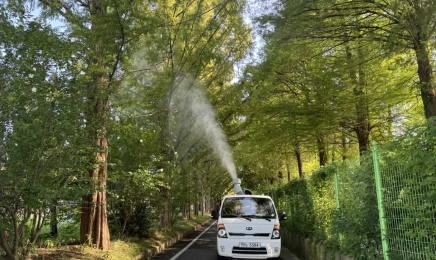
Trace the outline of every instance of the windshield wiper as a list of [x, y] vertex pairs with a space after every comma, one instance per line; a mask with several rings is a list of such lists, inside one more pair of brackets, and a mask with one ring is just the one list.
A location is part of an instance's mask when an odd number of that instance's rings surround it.
[[271, 222], [271, 218], [268, 216], [254, 216], [259, 219], [264, 219], [270, 222]]
[[241, 216], [241, 217], [246, 219], [247, 220], [252, 221], [250, 217], [248, 216]]
[[239, 217], [239, 215], [233, 214], [228, 214], [226, 215], [222, 215], [223, 218], [230, 218]]

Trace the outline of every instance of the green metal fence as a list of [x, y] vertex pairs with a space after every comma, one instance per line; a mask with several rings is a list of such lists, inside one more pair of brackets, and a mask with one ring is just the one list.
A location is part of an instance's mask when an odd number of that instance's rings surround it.
[[379, 214], [379, 218], [381, 235], [381, 239], [383, 251], [383, 256], [384, 260], [389, 260], [389, 244], [387, 240], [387, 232], [386, 221], [384, 205], [384, 192], [382, 178], [380, 171], [379, 159], [378, 152], [378, 148], [376, 142], [372, 142], [372, 149], [373, 161], [375, 177], [376, 188], [377, 198], [377, 202]]
[[404, 167], [405, 163], [395, 156], [390, 156], [388, 151], [380, 150], [380, 157], [378, 154], [377, 145], [373, 142], [373, 152], [375, 160], [380, 161], [380, 167], [379, 171], [375, 168], [375, 175], [380, 177], [380, 195], [383, 203], [380, 209], [384, 214], [385, 217], [381, 227], [385, 229], [386, 238], [383, 248], [385, 252], [385, 259], [402, 259], [419, 260], [436, 259], [436, 187], [434, 186], [434, 175], [418, 171], [419, 167]]
[[373, 143], [372, 153], [365, 154], [358, 159], [323, 167], [314, 173], [311, 178], [294, 180], [277, 190], [275, 194], [276, 203], [286, 210], [289, 216], [285, 228], [297, 234], [312, 238], [348, 254], [355, 259], [394, 260], [425, 260], [436, 259], [436, 154], [423, 158], [415, 158], [415, 154], [399, 153]]

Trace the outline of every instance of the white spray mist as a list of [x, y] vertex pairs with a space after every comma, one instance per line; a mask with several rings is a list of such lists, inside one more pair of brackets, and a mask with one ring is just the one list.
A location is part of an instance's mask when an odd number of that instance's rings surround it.
[[237, 178], [236, 168], [233, 159], [231, 148], [227, 142], [227, 138], [216, 119], [217, 115], [212, 105], [207, 98], [194, 78], [188, 75], [180, 79], [174, 87], [171, 100], [171, 107], [180, 110], [185, 110], [183, 114], [187, 114], [192, 115], [194, 123], [195, 130], [205, 137], [213, 149], [214, 153], [219, 157], [223, 166], [230, 174], [233, 179]]

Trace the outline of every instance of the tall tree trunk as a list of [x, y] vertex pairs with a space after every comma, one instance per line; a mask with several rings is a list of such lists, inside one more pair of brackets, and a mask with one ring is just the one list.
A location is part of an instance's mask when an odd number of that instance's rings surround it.
[[97, 56], [92, 59], [91, 72], [91, 76], [92, 80], [89, 84], [89, 93], [88, 100], [90, 103], [87, 116], [87, 123], [89, 128], [90, 140], [96, 140], [91, 145], [94, 149], [94, 168], [89, 170], [89, 174], [92, 185], [91, 194], [82, 197], [81, 227], [80, 230], [80, 243], [94, 244], [97, 248], [106, 249], [110, 249], [110, 238], [107, 217], [106, 184], [107, 180], [108, 149], [107, 134], [107, 126], [109, 115], [109, 91], [110, 85], [104, 75], [104, 69], [105, 63], [99, 55], [100, 46], [97, 42], [95, 46]]
[[362, 93], [363, 91], [359, 88], [355, 88], [355, 94], [359, 101], [356, 104], [356, 115], [357, 115], [355, 124], [356, 124], [354, 129], [357, 136], [359, 148], [359, 154], [361, 155], [369, 149], [369, 144], [370, 124], [368, 119], [367, 110], [367, 105]]
[[324, 166], [327, 164], [327, 160], [328, 160], [326, 148], [324, 138], [322, 137], [317, 137], [317, 143], [319, 159], [319, 164], [320, 166]]
[[291, 169], [290, 164], [288, 160], [286, 160], [286, 165], [287, 175], [287, 179], [289, 183], [291, 179]]
[[188, 218], [186, 219], [190, 220], [192, 218], [191, 211], [191, 172], [189, 171], [188, 179], [187, 184], [186, 196], [187, 200], [187, 205]]
[[50, 207], [50, 235], [53, 236], [57, 236], [58, 234], [58, 224], [57, 211], [57, 207], [55, 202], [54, 205]]
[[366, 151], [369, 149], [369, 129], [368, 124], [365, 119], [366, 118], [360, 117], [357, 118], [357, 119], [355, 131], [357, 136], [359, 148], [359, 154], [361, 155]]
[[190, 202], [188, 202], [185, 204], [186, 218], [188, 220], [192, 219], [191, 218], [191, 209]]
[[82, 201], [81, 227], [80, 230], [80, 242], [83, 243], [94, 244], [97, 248], [110, 249], [110, 238], [107, 219], [107, 211], [106, 190], [107, 168], [107, 151], [108, 147], [106, 138], [102, 137], [97, 138], [97, 146], [99, 150], [97, 153], [97, 163], [94, 170], [91, 171], [93, 193], [89, 195], [83, 196]]
[[[359, 154], [361, 155], [369, 149], [369, 137], [371, 126], [370, 127], [369, 116], [368, 111], [369, 111], [367, 98], [365, 93], [366, 83], [365, 73], [363, 69], [361, 64], [359, 64], [358, 79], [355, 86], [353, 90], [355, 96], [357, 100], [357, 102], [355, 106], [356, 110], [356, 120], [355, 131], [357, 136], [359, 147]], [[359, 49], [359, 58], [361, 55]]]
[[202, 171], [201, 175], [202, 173], [201, 180], [201, 207], [200, 205], [201, 211], [201, 216], [204, 216], [205, 210], [206, 199], [205, 197], [204, 180], [204, 174]]
[[297, 162], [299, 175], [299, 178], [303, 178], [304, 176], [302, 160], [301, 153], [299, 149], [297, 149], [294, 151]]
[[341, 139], [342, 147], [342, 161], [346, 161], [347, 159], [347, 155], [346, 157], [347, 151], [347, 144], [345, 135], [343, 135]]
[[94, 168], [89, 170], [92, 185], [91, 194], [82, 197], [80, 237], [80, 243], [94, 244], [97, 248], [106, 249], [110, 249], [110, 238], [107, 217], [106, 185], [107, 179], [108, 150], [107, 131], [107, 125], [109, 118], [109, 109], [110, 83], [107, 77], [108, 73], [108, 68], [113, 64], [108, 64], [106, 46], [107, 42], [106, 35], [101, 33], [101, 31], [107, 31], [104, 20], [107, 15], [107, 8], [103, 5], [101, 0], [90, 1], [91, 29], [97, 37], [90, 41], [94, 43], [94, 49], [89, 53], [91, 62], [89, 70], [90, 82], [88, 83], [89, 93], [87, 98], [90, 105], [87, 112], [87, 123], [89, 128], [90, 140], [95, 140], [91, 145], [94, 149]]
[[195, 175], [194, 179], [193, 180], [194, 188], [193, 186], [194, 202], [194, 216], [196, 216], [196, 218], [199, 214], [199, 188], [202, 188], [198, 186], [201, 185], [199, 181], [199, 178], [198, 173], [194, 173]]
[[195, 196], [194, 210], [194, 214], [195, 216], [199, 216], [199, 199], [198, 192]]
[[436, 116], [436, 96], [435, 87], [432, 81], [433, 80], [432, 73], [432, 65], [431, 65], [429, 52], [427, 44], [418, 38], [414, 42], [414, 48], [417, 60], [418, 68], [418, 72], [420, 84], [420, 90], [425, 112], [425, 117], [428, 118]]
[[[172, 162], [171, 147], [169, 139], [170, 138], [169, 121], [168, 114], [162, 113], [159, 118], [161, 125], [162, 130], [160, 134], [160, 142], [161, 154], [163, 159], [159, 168], [164, 169], [163, 173], [164, 184], [159, 187], [160, 195], [162, 203], [161, 205], [160, 224], [160, 229], [167, 229], [171, 226], [170, 215], [170, 203], [169, 199], [170, 175], [171, 168], [163, 162]], [[164, 105], [163, 104], [164, 109], [169, 109], [169, 101], [167, 100]]]
[[289, 157], [290, 159], [287, 148], [286, 146], [284, 150], [285, 152], [285, 160], [287, 175], [287, 179], [289, 183], [291, 179], [291, 169], [290, 162]]
[[[206, 213], [210, 213], [211, 211], [211, 195], [211, 191], [210, 187], [204, 187], [206, 188], [205, 192], [204, 201], [204, 212]], [[206, 175], [204, 181], [206, 182], [204, 183], [209, 183], [209, 179]], [[209, 169], [210, 171], [210, 168]]]
[[168, 194], [168, 190], [166, 187], [162, 186], [160, 188], [160, 193], [163, 203], [163, 211], [161, 215], [160, 222], [161, 227], [162, 229], [166, 229], [170, 227], [171, 226], [170, 217], [169, 198]]
[[[171, 217], [170, 196], [170, 192], [169, 187], [171, 187], [170, 182], [170, 177], [171, 179], [170, 172], [172, 170], [166, 170], [168, 171], [164, 171], [165, 179], [166, 180], [164, 186], [160, 187], [160, 190], [161, 196], [163, 200], [163, 213], [161, 217], [161, 228], [166, 229], [170, 228], [172, 223], [171, 222]], [[170, 156], [171, 151], [167, 151], [167, 161], [172, 161], [171, 154]]]
[[[367, 82], [366, 83], [365, 72], [363, 66], [359, 61], [363, 60], [363, 56], [360, 44], [360, 42], [357, 42], [358, 46], [356, 57], [358, 60], [358, 68], [357, 72], [354, 68], [353, 56], [351, 51], [348, 45], [345, 46], [347, 57], [350, 67], [349, 73], [351, 81], [353, 84], [353, 93], [355, 97], [356, 101], [355, 105], [356, 119], [353, 129], [357, 136], [359, 147], [359, 154], [361, 155], [369, 149], [369, 135], [371, 127], [369, 122], [368, 105], [365, 90]], [[345, 36], [345, 42], [347, 42], [347, 36]]]
[[182, 212], [183, 218], [188, 219], [188, 209], [186, 205], [188, 204], [188, 196], [187, 189], [188, 191], [187, 183], [188, 183], [187, 179], [187, 175], [186, 171], [183, 171], [181, 172], [182, 176], [183, 194], [183, 206], [182, 204], [183, 209]]

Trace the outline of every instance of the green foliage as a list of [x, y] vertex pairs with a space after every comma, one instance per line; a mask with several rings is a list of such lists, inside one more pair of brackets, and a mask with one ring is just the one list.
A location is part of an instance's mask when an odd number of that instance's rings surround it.
[[[225, 101], [241, 102], [233, 94], [231, 84], [234, 63], [241, 59], [249, 43], [250, 29], [244, 24], [241, 14], [245, 1], [92, 1], [81, 3], [72, 0], [56, 1], [3, 1], [0, 7], [0, 61], [1, 73], [0, 94], [4, 100], [0, 104], [0, 132], [3, 140], [0, 144], [0, 232], [8, 234], [7, 242], [14, 247], [27, 247], [24, 242], [36, 235], [49, 219], [62, 224], [65, 219], [77, 219], [77, 201], [91, 190], [89, 171], [101, 166], [103, 184], [106, 177], [105, 162], [95, 164], [95, 138], [107, 138], [109, 143], [108, 180], [109, 217], [113, 230], [122, 235], [150, 236], [159, 219], [165, 214], [163, 205], [167, 202], [171, 220], [175, 224], [186, 207], [212, 196], [217, 200], [229, 186], [221, 180], [222, 169], [204, 143], [178, 156], [169, 131], [169, 94], [179, 73], [192, 72], [217, 104], [221, 102], [223, 112], [234, 111]], [[46, 238], [45, 247], [67, 242], [61, 234], [56, 238]], [[40, 212], [41, 219], [33, 231], [28, 231], [28, 221], [36, 218]], [[13, 226], [21, 223], [26, 230], [13, 232]], [[2, 245], [9, 258], [16, 257], [7, 252], [7, 244]], [[17, 216], [10, 217], [13, 211]], [[197, 183], [201, 180], [201, 189]]]
[[436, 147], [436, 134], [435, 119], [431, 118], [425, 125], [411, 128], [395, 142], [380, 149], [381, 167], [384, 189], [385, 212], [387, 225], [389, 247], [393, 256], [400, 256], [404, 259], [412, 259], [419, 256], [432, 258], [436, 257], [435, 252], [435, 240], [434, 235], [435, 225], [434, 218], [436, 211], [435, 203], [436, 199], [436, 191], [435, 164], [436, 160], [434, 151]]
[[116, 234], [121, 237], [128, 236], [136, 236], [142, 238], [148, 238], [158, 226], [157, 217], [161, 210], [161, 206], [162, 200], [159, 196], [159, 188], [162, 184], [162, 179], [159, 173], [148, 170], [143, 170], [139, 169], [134, 172], [114, 172], [109, 179], [109, 210], [108, 217], [111, 229]]
[[331, 225], [331, 218], [330, 213], [335, 207], [332, 190], [332, 177], [335, 169], [334, 166], [327, 166], [315, 171], [309, 179], [295, 179], [278, 189], [278, 194], [275, 194], [275, 199], [279, 201], [279, 209], [281, 208], [289, 210], [289, 217], [286, 223], [286, 227], [295, 232], [303, 235], [312, 237], [325, 242], [330, 243]]
[[[278, 1], [272, 1], [277, 4], [268, 15], [256, 16], [258, 23], [254, 25], [262, 27], [265, 44], [262, 60], [257, 64], [246, 66], [243, 79], [239, 85], [244, 94], [244, 121], [250, 123], [245, 125], [242, 134], [241, 149], [236, 149], [244, 167], [250, 166], [248, 172], [255, 172], [261, 181], [266, 174], [270, 178], [276, 178], [276, 172], [286, 172], [293, 176], [298, 176], [297, 170], [304, 174], [310, 174], [316, 158], [319, 166], [342, 157], [342, 159], [354, 157], [356, 153], [370, 149], [369, 140], [376, 140], [383, 143], [391, 141], [398, 128], [413, 122], [423, 123], [422, 105], [417, 99], [415, 53], [404, 46], [404, 42], [397, 37], [388, 38], [393, 41], [386, 45], [386, 35], [375, 37], [374, 34], [384, 34], [385, 30], [378, 30], [378, 25], [383, 24], [392, 17], [380, 17], [380, 19], [361, 19], [361, 13], [371, 17], [389, 10], [405, 8], [409, 3], [398, 4], [361, 1]], [[386, 23], [393, 35], [399, 32], [396, 24]], [[386, 9], [378, 10], [384, 5]]]
[[52, 236], [50, 233], [50, 225], [45, 225], [41, 231], [40, 235], [37, 242], [37, 246], [46, 247], [46, 248], [57, 247], [68, 244], [75, 244], [79, 242], [80, 238], [80, 233], [79, 235], [80, 227], [80, 223], [76, 221], [72, 220], [68, 220], [59, 222], [58, 227], [58, 232], [57, 236]]
[[80, 94], [81, 84], [70, 79], [76, 75], [71, 68], [76, 60], [70, 56], [74, 44], [67, 42], [48, 25], [27, 15], [18, 3], [6, 11], [3, 5], [0, 9], [2, 31], [4, 39], [0, 45], [2, 53], [0, 57], [1, 69], [0, 94], [4, 101], [0, 105], [0, 133], [3, 140], [0, 145], [0, 231], [5, 239], [0, 245], [9, 258], [26, 256], [38, 237], [40, 230], [49, 218], [50, 211], [60, 200], [69, 201], [76, 200], [84, 193], [79, 183], [88, 164], [87, 156], [89, 151], [83, 146], [88, 142], [83, 137], [83, 105]]
[[[379, 219], [373, 166], [371, 154], [364, 154], [361, 158], [320, 168], [308, 179], [295, 180], [279, 188], [275, 194], [277, 205], [288, 210], [290, 215], [287, 222], [284, 226], [294, 232], [310, 237], [323, 243], [337, 248], [356, 259], [383, 259], [382, 250]], [[379, 149], [379, 156], [383, 188], [385, 218], [387, 226], [387, 241], [389, 248], [389, 254], [392, 259], [415, 259], [419, 257], [434, 257], [435, 243], [433, 233], [435, 226], [434, 221], [436, 192], [434, 188], [436, 184], [434, 151], [436, 147], [436, 129], [434, 120], [430, 119], [428, 123], [422, 126], [411, 128], [394, 142]], [[333, 194], [334, 190], [333, 175], [337, 171], [339, 182], [339, 196], [340, 210], [335, 209]], [[338, 240], [340, 234], [343, 240]]]
[[[381, 247], [380, 234], [378, 223], [378, 214], [373, 177], [372, 162], [365, 155], [365, 159], [352, 161], [338, 165], [332, 164], [315, 171], [310, 178], [295, 180], [279, 188], [275, 198], [283, 208], [287, 208], [289, 217], [284, 226], [294, 232], [309, 237], [330, 247], [339, 249], [358, 259], [378, 259]], [[334, 194], [334, 173], [339, 175], [339, 189], [340, 211], [337, 210]], [[343, 235], [343, 240], [339, 242], [339, 234]]]
[[[284, 186], [285, 191], [283, 194], [285, 198], [283, 202], [288, 210], [289, 217], [286, 222], [286, 226], [291, 230], [304, 235], [308, 236], [313, 234], [313, 225], [315, 221], [313, 211], [314, 204], [310, 194], [307, 181], [304, 179], [295, 179]], [[276, 196], [275, 200], [281, 199]]]
[[[18, 245], [23, 256], [26, 252], [50, 217], [60, 223], [77, 218], [77, 201], [90, 191], [89, 169], [95, 168], [95, 135], [109, 139], [108, 181], [108, 210], [111, 231], [120, 237], [128, 236], [149, 237], [166, 216], [169, 223], [176, 225], [182, 216], [188, 218], [191, 205], [203, 210], [202, 201], [217, 200], [232, 189], [229, 175], [224, 171], [204, 137], [192, 128], [192, 114], [181, 113], [175, 128], [176, 107], [172, 105], [180, 77], [190, 73], [217, 109], [217, 117], [233, 146], [242, 186], [267, 195], [288, 176], [298, 177], [297, 168], [306, 173], [319, 164], [323, 153], [331, 157], [357, 155], [356, 144], [362, 129], [366, 137], [389, 143], [403, 125], [424, 122], [417, 111], [424, 108], [413, 99], [418, 93], [413, 82], [418, 80], [413, 67], [416, 61], [423, 61], [423, 53], [412, 53], [411, 44], [422, 42], [431, 50], [432, 20], [435, 5], [428, 0], [425, 10], [401, 1], [277, 1], [283, 4], [276, 15], [263, 17], [263, 24], [275, 29], [266, 36], [266, 45], [262, 63], [248, 67], [240, 83], [232, 84], [235, 64], [241, 61], [250, 45], [250, 31], [242, 15], [245, 1], [225, 0], [183, 1], [88, 1], [101, 4], [104, 15], [97, 16], [89, 5], [72, 0], [55, 1], [3, 1], [0, 7], [0, 134], [0, 231], [9, 235], [0, 254], [7, 254], [8, 245]], [[315, 171], [310, 178], [293, 180], [273, 193], [280, 209], [287, 209], [290, 214], [287, 228], [341, 249], [358, 258], [375, 259], [380, 256], [380, 238], [371, 163], [366, 154], [359, 161], [327, 166]], [[403, 188], [390, 192], [394, 197], [388, 207], [388, 214], [400, 205], [402, 221], [389, 223], [404, 228], [403, 236], [428, 244], [422, 250], [431, 252], [434, 207], [436, 199], [434, 170], [434, 125], [430, 125], [416, 128], [383, 152], [382, 167], [389, 169], [393, 163], [401, 162], [395, 173], [383, 181], [394, 186], [401, 184]], [[67, 228], [59, 224], [59, 237], [51, 238], [44, 229], [41, 244], [48, 247], [70, 242], [79, 232], [73, 224]], [[333, 173], [339, 174], [341, 210], [334, 210]], [[64, 27], [54, 28], [51, 19], [61, 19]], [[369, 18], [354, 20], [359, 10]], [[367, 31], [385, 26], [386, 31]], [[23, 229], [14, 233], [14, 224]], [[38, 10], [28, 9], [38, 2]], [[384, 12], [380, 19], [369, 19]], [[339, 232], [345, 238], [338, 243]], [[67, 231], [75, 235], [64, 237]], [[400, 243], [397, 248], [409, 248]]]
[[340, 244], [342, 250], [359, 259], [379, 259], [381, 256], [381, 243], [377, 202], [373, 167], [371, 154], [367, 153], [359, 159], [347, 162], [338, 166], [339, 192], [340, 210], [333, 212], [332, 217], [333, 230], [336, 235], [336, 240], [339, 233], [343, 235], [343, 239]]
[[[319, 1], [279, 0], [280, 8], [277, 15], [266, 16], [261, 19], [264, 24], [275, 24], [273, 43], [282, 42], [288, 43], [294, 41], [299, 44], [320, 45], [324, 47], [321, 51], [308, 53], [308, 57], [313, 58], [317, 56], [335, 56], [339, 53], [347, 53], [347, 57], [342, 61], [349, 66], [341, 69], [339, 73], [355, 71], [350, 76], [349, 80], [364, 81], [372, 79], [366, 76], [378, 73], [376, 72], [369, 73], [362, 69], [369, 63], [378, 58], [389, 59], [392, 54], [408, 55], [413, 54], [405, 64], [412, 64], [420, 70], [414, 69], [416, 81], [421, 82], [416, 85], [422, 93], [432, 96], [428, 91], [434, 89], [432, 77], [429, 68], [433, 65], [429, 56], [435, 46], [428, 39], [433, 38], [435, 22], [434, 17], [436, 10], [436, 5], [432, 0], [421, 1], [419, 5], [413, 2], [397, 0], [391, 1], [367, 1], [363, 0], [349, 1]], [[434, 105], [422, 94], [423, 107], [427, 117], [433, 113], [428, 108]], [[354, 59], [360, 55], [358, 63], [348, 63], [349, 59]], [[401, 91], [406, 90], [402, 86]]]

